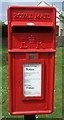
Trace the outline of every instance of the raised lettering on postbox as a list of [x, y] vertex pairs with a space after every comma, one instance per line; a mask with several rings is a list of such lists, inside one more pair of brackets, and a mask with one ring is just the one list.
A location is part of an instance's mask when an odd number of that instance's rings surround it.
[[17, 20], [22, 21], [20, 20], [26, 21], [27, 20], [36, 21], [43, 20], [50, 21], [51, 19], [50, 13], [20, 13], [22, 12], [15, 13], [14, 11], [12, 18], [12, 20], [16, 21]]
[[36, 15], [32, 14], [26, 14], [22, 13], [18, 13], [14, 15], [14, 19], [50, 19], [50, 15], [48, 14], [40, 14], [40, 13]]

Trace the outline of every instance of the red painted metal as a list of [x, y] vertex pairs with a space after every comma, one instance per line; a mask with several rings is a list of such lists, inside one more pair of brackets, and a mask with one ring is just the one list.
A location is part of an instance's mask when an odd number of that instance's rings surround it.
[[[46, 114], [51, 113], [53, 112], [53, 108], [54, 90], [54, 75], [55, 57], [55, 45], [56, 27], [56, 9], [53, 7], [24, 7], [16, 6], [12, 6], [8, 8], [8, 74], [9, 96], [9, 110], [10, 114], [15, 115], [37, 114]], [[33, 97], [24, 97], [23, 94], [23, 64], [26, 63], [41, 63], [42, 67], [41, 74], [41, 96]], [[29, 59], [29, 53], [35, 53], [35, 59]], [[37, 88], [37, 85], [36, 86]]]

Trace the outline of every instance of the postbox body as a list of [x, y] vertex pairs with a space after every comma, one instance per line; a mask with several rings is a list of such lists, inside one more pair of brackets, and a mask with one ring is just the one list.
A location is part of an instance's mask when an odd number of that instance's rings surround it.
[[54, 84], [54, 76], [55, 50], [55, 45], [56, 25], [56, 11], [54, 7], [22, 7], [12, 6], [8, 8], [8, 72], [9, 98], [9, 110], [10, 114], [15, 115], [37, 114], [45, 114], [53, 112]]

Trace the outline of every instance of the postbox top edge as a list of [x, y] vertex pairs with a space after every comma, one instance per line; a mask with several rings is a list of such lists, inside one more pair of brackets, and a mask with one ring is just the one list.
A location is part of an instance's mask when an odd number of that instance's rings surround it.
[[48, 9], [46, 8], [50, 9], [54, 9], [56, 12], [56, 8], [52, 6], [10, 6], [6, 9], [10, 10], [9, 9], [19, 8], [17, 9], [22, 8], [28, 8], [26, 9], [33, 8], [37, 8], [35, 9], [44, 8]]

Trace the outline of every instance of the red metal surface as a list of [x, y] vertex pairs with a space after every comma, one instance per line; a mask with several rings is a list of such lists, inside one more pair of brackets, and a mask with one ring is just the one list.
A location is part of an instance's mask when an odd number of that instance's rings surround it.
[[49, 27], [53, 27], [53, 22], [48, 22], [50, 23], [44, 22], [46, 23], [38, 22], [32, 22], [32, 25], [31, 22], [21, 22], [23, 23], [19, 22], [12, 22], [11, 24], [12, 28], [14, 26], [34, 26], [32, 27], [37, 26], [42, 26]]
[[[46, 114], [51, 113], [53, 112], [53, 108], [54, 90], [54, 75], [55, 57], [55, 44], [56, 26], [56, 9], [53, 7], [22, 7], [12, 6], [8, 8], [8, 74], [9, 96], [9, 110], [10, 114], [15, 115], [37, 114]], [[41, 76], [42, 74], [41, 81], [41, 96], [33, 97], [24, 97], [23, 94], [23, 63], [41, 63], [42, 65]], [[29, 59], [29, 53], [35, 53], [36, 57], [35, 59]], [[37, 88], [37, 85], [36, 86]]]

